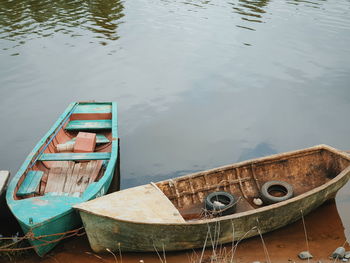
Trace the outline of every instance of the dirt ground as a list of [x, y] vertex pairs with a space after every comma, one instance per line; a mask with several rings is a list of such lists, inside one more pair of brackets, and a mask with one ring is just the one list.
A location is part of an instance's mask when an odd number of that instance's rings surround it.
[[[14, 262], [24, 263], [35, 262], [45, 263], [108, 262], [138, 263], [142, 260], [146, 263], [159, 263], [163, 261], [168, 263], [191, 262], [198, 262], [202, 250], [177, 252], [166, 252], [165, 261], [163, 257], [161, 261], [156, 253], [122, 253], [122, 258], [117, 254], [115, 259], [112, 254], [101, 254], [97, 255], [92, 252], [89, 246], [86, 236], [72, 238], [61, 243], [49, 254], [43, 258], [39, 258], [33, 251], [24, 256], [15, 260]], [[263, 262], [303, 262], [297, 256], [299, 252], [307, 250], [302, 220], [278, 230], [263, 235], [263, 239], [266, 245], [268, 256], [264, 251], [261, 238], [257, 237], [242, 241], [238, 245], [234, 258], [234, 262], [241, 263], [258, 261]], [[310, 251], [314, 258], [309, 262], [336, 262], [328, 257], [338, 247], [344, 245], [345, 239], [344, 228], [334, 201], [329, 201], [313, 212], [305, 217], [305, 221], [307, 230]], [[227, 244], [221, 248], [221, 255], [228, 254], [232, 247], [232, 244]], [[212, 249], [207, 249], [205, 253], [203, 262], [209, 262], [212, 255]], [[346, 249], [350, 250], [349, 244], [345, 243]], [[2, 259], [2, 263], [10, 260]], [[215, 258], [220, 258], [220, 255]]]

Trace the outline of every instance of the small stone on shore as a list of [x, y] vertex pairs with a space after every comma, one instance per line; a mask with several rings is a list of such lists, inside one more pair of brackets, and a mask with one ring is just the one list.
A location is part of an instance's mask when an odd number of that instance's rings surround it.
[[313, 257], [309, 251], [302, 251], [304, 252], [300, 252], [298, 256], [300, 257], [298, 258], [305, 260], [305, 259], [309, 259], [313, 258]]
[[339, 258], [337, 259], [342, 259], [345, 255], [345, 248], [343, 247], [338, 247], [332, 254], [332, 258], [334, 259]]

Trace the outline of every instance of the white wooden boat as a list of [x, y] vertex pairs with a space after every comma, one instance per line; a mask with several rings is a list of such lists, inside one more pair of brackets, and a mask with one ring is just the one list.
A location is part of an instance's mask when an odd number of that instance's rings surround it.
[[[206, 241], [210, 232], [216, 230], [219, 244], [259, 235], [259, 230], [264, 233], [280, 228], [297, 220], [319, 206], [327, 200], [334, 197], [338, 190], [347, 183], [350, 175], [350, 155], [325, 145], [321, 145], [310, 148], [247, 161], [160, 182], [136, 187], [117, 192], [74, 206], [80, 212], [91, 247], [96, 252], [105, 252], [107, 248], [113, 251], [131, 251], [178, 250], [197, 248], [212, 244]], [[224, 191], [232, 194], [237, 197], [236, 212], [230, 215], [206, 218], [202, 216], [203, 204], [208, 194], [215, 191]], [[262, 206], [257, 206], [253, 200], [260, 196], [262, 187], [268, 182], [275, 180], [285, 181], [294, 188], [294, 196], [286, 200], [272, 204], [266, 203]]]

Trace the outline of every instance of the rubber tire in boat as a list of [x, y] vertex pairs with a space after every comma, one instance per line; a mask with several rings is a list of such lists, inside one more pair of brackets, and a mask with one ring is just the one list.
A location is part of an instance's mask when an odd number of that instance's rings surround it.
[[[221, 191], [216, 191], [218, 192], [213, 192], [207, 195], [205, 199], [205, 209], [210, 212], [217, 212], [219, 216], [227, 215], [235, 213], [236, 209], [236, 204], [237, 200], [235, 196], [227, 192]], [[219, 206], [214, 203], [214, 201], [217, 201], [224, 202], [225, 206]], [[220, 211], [224, 211], [221, 214]]]
[[[293, 197], [293, 186], [288, 183], [287, 182], [274, 180], [275, 181], [269, 181], [263, 184], [263, 185], [260, 190], [261, 197], [265, 204], [272, 204], [287, 200]], [[273, 196], [268, 192], [272, 190], [276, 190], [284, 193], [286, 194], [280, 197]]]

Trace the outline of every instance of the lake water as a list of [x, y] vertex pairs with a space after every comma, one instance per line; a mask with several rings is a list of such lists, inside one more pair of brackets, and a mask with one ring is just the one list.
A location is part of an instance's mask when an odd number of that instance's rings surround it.
[[[69, 102], [85, 100], [117, 101], [119, 113], [119, 133], [121, 140], [121, 156], [122, 188], [173, 177], [238, 161], [306, 147], [323, 143], [345, 150], [350, 150], [350, 0], [140, 0], [89, 0], [41, 0], [0, 0], [0, 7], [0, 154], [0, 169], [9, 169], [14, 174], [30, 151], [63, 111]], [[350, 235], [350, 183], [337, 196], [337, 208], [346, 231]]]

